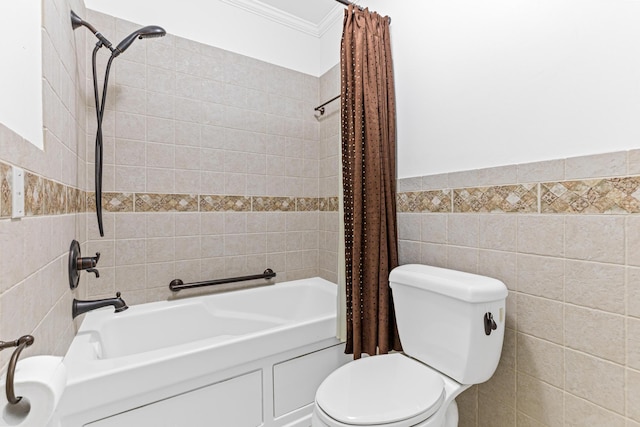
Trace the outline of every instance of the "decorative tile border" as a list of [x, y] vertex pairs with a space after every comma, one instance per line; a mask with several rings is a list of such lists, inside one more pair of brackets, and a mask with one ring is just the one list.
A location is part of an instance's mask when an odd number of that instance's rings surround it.
[[210, 195], [200, 195], [199, 210], [205, 212], [234, 211], [241, 212], [251, 211], [251, 198], [243, 196], [232, 196]]
[[25, 216], [36, 216], [45, 214], [44, 204], [45, 200], [44, 193], [45, 188], [44, 183], [44, 178], [26, 171], [25, 176]]
[[283, 211], [283, 212], [296, 211], [296, 199], [293, 197], [253, 197], [252, 208], [253, 211], [260, 212]]
[[451, 194], [450, 190], [437, 190], [435, 191], [414, 192], [398, 193], [396, 200], [398, 212], [451, 212]]
[[612, 178], [593, 180], [573, 181], [541, 183], [541, 213], [566, 213], [579, 214], [583, 213], [590, 214], [596, 213], [601, 214], [627, 214], [640, 212], [640, 177], [629, 177], [625, 178]]
[[319, 210], [319, 198], [296, 198], [296, 211], [302, 211], [311, 212]]
[[538, 208], [538, 196], [537, 185], [533, 184], [525, 185], [514, 185], [458, 189], [453, 190], [453, 212], [465, 213], [536, 213]]
[[0, 163], [0, 217], [10, 217], [12, 212], [12, 205], [11, 182], [11, 169], [7, 164]]
[[[124, 193], [102, 192], [102, 203], [103, 211], [108, 212], [133, 212], [134, 201], [134, 197], [133, 193]], [[86, 192], [86, 211], [96, 211], [95, 192]]]
[[166, 194], [144, 193], [141, 194], [135, 193], [135, 212], [196, 212], [199, 210], [198, 197], [197, 195], [176, 194]]
[[339, 209], [339, 198], [336, 196], [332, 197], [327, 197], [319, 199], [318, 207], [320, 211], [327, 212], [337, 212]]
[[[464, 213], [530, 213], [553, 214], [633, 214], [640, 213], [640, 176], [563, 181], [484, 187], [439, 190], [435, 191], [409, 192], [397, 193], [397, 212], [407, 213], [416, 212]], [[452, 195], [454, 202], [447, 208], [449, 200], [447, 195]], [[434, 199], [444, 203], [433, 203]]]
[[[338, 197], [315, 198], [311, 197], [285, 197], [218, 195], [173, 194], [108, 192], [103, 192], [102, 197], [102, 205], [105, 212], [115, 213], [134, 212], [225, 212], [229, 211], [240, 212], [295, 212], [338, 211]], [[95, 193], [81, 190], [26, 171], [25, 176], [25, 212], [27, 216], [52, 215], [86, 212], [94, 212], [96, 208]], [[0, 218], [11, 218], [11, 166], [0, 161]]]

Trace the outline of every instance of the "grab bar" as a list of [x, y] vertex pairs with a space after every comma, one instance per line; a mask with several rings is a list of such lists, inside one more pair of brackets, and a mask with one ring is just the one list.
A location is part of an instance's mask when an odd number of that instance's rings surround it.
[[34, 337], [30, 335], [25, 335], [14, 341], [4, 342], [0, 341], [0, 351], [12, 347], [16, 347], [11, 357], [6, 374], [6, 388], [5, 386], [7, 401], [11, 404], [18, 404], [22, 398], [21, 396], [17, 397], [15, 396], [14, 387], [14, 380], [17, 361], [24, 348], [32, 345], [34, 341]]
[[207, 281], [188, 283], [185, 284], [181, 279], [175, 279], [170, 282], [169, 287], [171, 291], [176, 292], [184, 289], [188, 289], [207, 286], [212, 286], [243, 281], [259, 279], [265, 279], [267, 280], [276, 277], [276, 273], [268, 267], [262, 274], [247, 276], [236, 277]]

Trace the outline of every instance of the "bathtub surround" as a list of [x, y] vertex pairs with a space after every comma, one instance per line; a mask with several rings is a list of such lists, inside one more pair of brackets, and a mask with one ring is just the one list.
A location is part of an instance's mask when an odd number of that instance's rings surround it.
[[398, 216], [401, 264], [418, 262], [492, 276], [503, 280], [510, 290], [507, 306], [507, 327], [502, 359], [494, 378], [461, 394], [459, 400], [462, 426], [598, 425], [615, 426], [636, 426], [640, 423], [638, 383], [640, 375], [638, 336], [640, 322], [637, 248], [640, 176], [640, 164], [637, 150], [405, 179], [398, 180]]
[[[172, 280], [196, 281], [259, 273], [268, 267], [277, 272], [277, 281], [317, 276], [335, 280], [337, 269], [337, 229], [329, 218], [337, 214], [337, 169], [330, 162], [337, 158], [320, 142], [323, 123], [312, 114], [320, 96], [321, 79], [171, 35], [147, 44], [134, 45], [115, 64], [104, 119], [104, 180], [105, 238], [100, 238], [88, 217], [88, 253], [101, 251], [101, 279], [87, 278], [90, 298], [110, 297], [119, 289], [128, 304], [160, 300], [172, 296], [167, 285]], [[127, 34], [138, 25], [89, 10], [86, 19], [117, 38]], [[92, 163], [87, 163], [87, 182], [92, 185]], [[89, 212], [95, 204], [92, 193], [87, 196]], [[87, 144], [88, 160], [92, 159], [92, 143]]]

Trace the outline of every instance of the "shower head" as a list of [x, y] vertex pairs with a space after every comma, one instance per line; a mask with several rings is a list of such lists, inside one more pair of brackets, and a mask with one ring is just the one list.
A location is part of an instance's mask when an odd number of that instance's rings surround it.
[[71, 21], [73, 30], [77, 29], [78, 27], [83, 26], [89, 29], [100, 41], [103, 45], [112, 50], [112, 45], [110, 41], [105, 37], [90, 24], [82, 19], [73, 11], [70, 12], [71, 17]]
[[166, 35], [166, 31], [161, 27], [153, 25], [141, 28], [135, 31], [123, 39], [116, 47], [112, 54], [113, 57], [116, 57], [122, 53], [134, 42], [136, 38], [141, 39], [148, 38], [161, 37]]

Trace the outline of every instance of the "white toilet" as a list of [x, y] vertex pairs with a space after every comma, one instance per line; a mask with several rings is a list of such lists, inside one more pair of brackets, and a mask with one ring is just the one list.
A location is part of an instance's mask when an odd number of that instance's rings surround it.
[[494, 373], [500, 358], [504, 333], [506, 286], [499, 280], [477, 275], [435, 267], [414, 264], [397, 267], [390, 274], [389, 280], [393, 295], [398, 329], [404, 352], [358, 359], [343, 366], [329, 375], [317, 390], [312, 421], [312, 427], [347, 427], [362, 426], [409, 427], [453, 427], [458, 425], [458, 413], [455, 398], [472, 385], [487, 381]]

